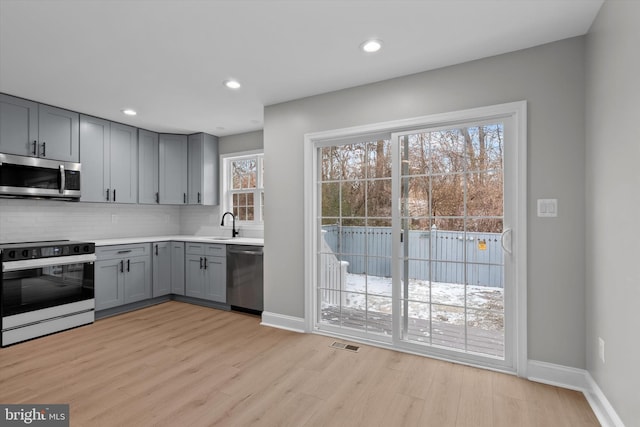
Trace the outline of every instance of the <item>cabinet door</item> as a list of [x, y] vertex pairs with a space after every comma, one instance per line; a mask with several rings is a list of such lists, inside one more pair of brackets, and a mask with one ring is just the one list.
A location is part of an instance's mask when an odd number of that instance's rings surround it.
[[138, 132], [138, 203], [145, 204], [154, 204], [158, 203], [159, 179], [159, 147], [158, 134], [140, 129]]
[[188, 136], [188, 204], [202, 204], [202, 185], [203, 179], [202, 175], [203, 151], [203, 134], [196, 134]]
[[187, 135], [173, 135], [161, 134], [159, 138], [159, 198], [161, 204], [185, 204], [187, 200]]
[[124, 261], [115, 259], [110, 260], [98, 261], [95, 262], [95, 307], [96, 311], [114, 307], [124, 304], [124, 287], [123, 274], [120, 269], [124, 270]]
[[205, 275], [206, 279], [205, 290], [205, 298], [217, 302], [226, 303], [226, 257], [207, 257], [206, 260]]
[[153, 282], [153, 297], [165, 295], [171, 293], [172, 265], [171, 258], [171, 242], [159, 242], [152, 244]]
[[39, 157], [63, 161], [74, 162], [80, 162], [79, 151], [79, 114], [74, 112], [46, 105], [40, 104], [38, 113], [39, 131], [39, 140], [40, 144]]
[[112, 201], [119, 203], [137, 203], [137, 190], [138, 186], [137, 179], [138, 164], [137, 155], [138, 150], [137, 145], [137, 129], [133, 127], [115, 123], [111, 123], [110, 154], [110, 180], [112, 191]]
[[124, 285], [125, 303], [130, 303], [146, 299], [151, 298], [152, 292], [151, 286], [152, 282], [150, 261], [150, 257], [133, 257], [124, 260], [124, 273], [125, 281]]
[[0, 152], [8, 154], [13, 154], [25, 156], [37, 156], [38, 142], [38, 104], [34, 102], [1, 94], [0, 95]]
[[171, 293], [178, 295], [185, 295], [185, 249], [184, 242], [171, 242]]
[[217, 137], [208, 134], [200, 133], [189, 136], [188, 189], [188, 204], [213, 205], [219, 205], [219, 158], [218, 141]]
[[81, 201], [92, 202], [107, 202], [107, 191], [111, 192], [109, 183], [110, 177], [110, 153], [109, 149], [110, 133], [110, 122], [96, 118], [82, 115], [80, 118], [80, 137], [81, 151], [80, 160], [82, 164], [81, 189]]
[[203, 270], [204, 257], [195, 255], [187, 255], [185, 259], [185, 274], [186, 278], [185, 283], [185, 292], [186, 296], [198, 298], [205, 298], [204, 279], [204, 268]]

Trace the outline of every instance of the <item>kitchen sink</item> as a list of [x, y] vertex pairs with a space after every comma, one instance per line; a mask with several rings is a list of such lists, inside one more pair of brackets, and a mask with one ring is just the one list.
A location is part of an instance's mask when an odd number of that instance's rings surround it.
[[222, 237], [214, 236], [212, 237], [208, 237], [209, 239], [214, 240], [223, 240], [221, 241], [227, 240], [231, 240], [234, 238], [230, 237]]

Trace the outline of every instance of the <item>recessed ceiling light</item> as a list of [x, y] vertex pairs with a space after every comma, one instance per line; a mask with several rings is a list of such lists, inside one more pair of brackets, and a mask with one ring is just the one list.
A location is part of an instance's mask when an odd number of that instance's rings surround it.
[[223, 80], [224, 87], [225, 86], [230, 89], [239, 89], [241, 86], [241, 84], [236, 80], [233, 79]]
[[221, 126], [217, 126], [219, 127], [216, 127], [216, 129], [221, 131], [224, 130], [225, 130], [225, 128]]
[[126, 115], [133, 116], [137, 115], [137, 112], [135, 110], [131, 109], [124, 109], [120, 111]]
[[373, 53], [377, 52], [381, 49], [382, 45], [382, 40], [372, 39], [364, 42], [360, 45], [361, 50], [365, 52], [366, 53]]

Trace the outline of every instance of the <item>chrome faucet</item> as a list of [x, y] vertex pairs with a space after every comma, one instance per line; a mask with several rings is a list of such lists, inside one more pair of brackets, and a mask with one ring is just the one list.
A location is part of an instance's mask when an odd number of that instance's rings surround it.
[[225, 212], [222, 217], [221, 226], [224, 226], [224, 220], [227, 215], [231, 215], [233, 221], [232, 224], [232, 238], [234, 238], [239, 235], [239, 231], [236, 230], [235, 223], [235, 219], [236, 219], [235, 215], [231, 212]]

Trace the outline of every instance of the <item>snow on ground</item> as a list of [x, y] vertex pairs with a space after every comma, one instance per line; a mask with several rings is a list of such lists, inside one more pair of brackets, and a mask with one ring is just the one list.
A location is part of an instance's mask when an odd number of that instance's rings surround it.
[[[431, 282], [411, 279], [409, 283], [409, 314], [410, 318], [429, 319], [430, 313], [433, 319], [455, 325], [463, 325], [465, 321], [465, 287], [466, 290], [467, 323], [483, 327], [485, 329], [503, 329], [503, 289], [499, 288], [449, 283]], [[358, 310], [365, 310], [390, 314], [392, 309], [391, 289], [391, 278], [347, 273], [343, 306]]]

